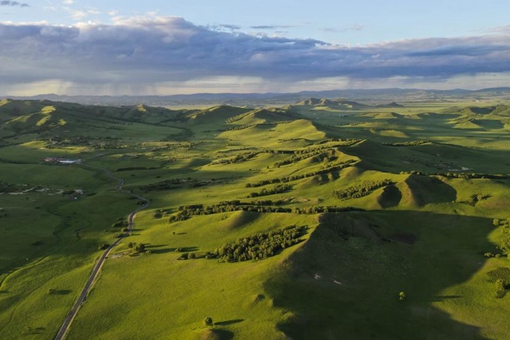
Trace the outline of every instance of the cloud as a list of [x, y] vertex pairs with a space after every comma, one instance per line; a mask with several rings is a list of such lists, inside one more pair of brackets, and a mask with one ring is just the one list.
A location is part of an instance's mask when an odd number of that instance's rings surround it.
[[79, 21], [87, 17], [101, 14], [101, 12], [94, 9], [82, 10], [78, 10], [67, 7], [63, 8], [70, 14], [73, 19]]
[[357, 24], [359, 25], [353, 25], [348, 27], [340, 28], [328, 28], [322, 29], [325, 31], [331, 33], [343, 33], [351, 31], [362, 31], [366, 29], [367, 28], [365, 25], [361, 25]]
[[237, 31], [241, 29], [242, 27], [238, 25], [224, 24], [218, 24], [214, 25], [208, 25], [207, 28], [211, 30], [218, 31]]
[[25, 3], [21, 3], [17, 1], [8, 1], [2, 0], [4, 1], [0, 1], [0, 6], [11, 6], [26, 7], [30, 7], [29, 4]]
[[491, 33], [505, 33], [510, 34], [510, 24], [508, 25], [506, 25], [500, 26], [486, 30], [486, 32]]
[[72, 5], [74, 2], [74, 0], [62, 0], [62, 3], [65, 5]]
[[259, 25], [257, 26], [250, 26], [251, 29], [262, 30], [273, 30], [286, 29], [291, 28], [296, 26], [288, 25]]
[[[162, 84], [173, 84], [178, 92], [178, 84], [200, 84], [205, 79], [258, 79], [253, 84], [277, 84], [281, 92], [297, 83], [304, 84], [320, 79], [348, 79], [352, 83], [369, 83], [373, 79], [419, 79], [422, 83], [429, 79], [438, 80], [467, 75], [510, 72], [510, 41], [508, 33], [496, 33], [469, 37], [416, 39], [357, 46], [335, 45], [312, 39], [294, 39], [282, 37], [256, 36], [236, 31], [219, 31], [213, 28], [196, 25], [180, 17], [116, 17], [111, 24], [80, 23], [70, 26], [61, 26], [46, 24], [0, 24], [0, 62], [3, 87], [35, 83], [41, 84], [49, 80], [78, 85], [91, 91], [121, 91], [133, 93], [155, 89]], [[231, 83], [232, 89], [239, 91], [242, 84]]]

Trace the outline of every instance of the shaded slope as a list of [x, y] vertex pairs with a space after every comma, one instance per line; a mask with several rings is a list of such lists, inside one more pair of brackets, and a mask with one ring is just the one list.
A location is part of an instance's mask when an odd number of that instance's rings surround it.
[[448, 203], [456, 200], [456, 189], [434, 177], [413, 175], [410, 175], [408, 178], [396, 185], [402, 196], [402, 200], [401, 204], [406, 207], [413, 208], [422, 207], [428, 204], [435, 203]]
[[[443, 289], [465, 282], [484, 265], [476, 251], [490, 246], [486, 239], [486, 226], [491, 224], [488, 219], [409, 212], [383, 212], [379, 213], [351, 213], [323, 217], [319, 226], [305, 245], [281, 265], [280, 275], [266, 283], [266, 289], [274, 299], [276, 306], [289, 311], [287, 320], [280, 324], [280, 329], [293, 339], [376, 339], [389, 340], [400, 339], [479, 340], [484, 339], [478, 328], [454, 320], [442, 309], [456, 303], [457, 299], [473, 301], [470, 296], [464, 296], [458, 289], [458, 297], [442, 296]], [[390, 235], [396, 231], [406, 232], [410, 235], [416, 235], [418, 240], [414, 245], [384, 242], [385, 236]], [[455, 318], [477, 317], [477, 310], [460, 302]], [[405, 301], [398, 301], [398, 291], [405, 291], [408, 297]], [[472, 236], [469, 240], [457, 236], [468, 232]], [[445, 258], [450, 259], [438, 267], [435, 261], [441, 261]], [[500, 314], [498, 322], [506, 317]], [[438, 236], [443, 241], [437, 244]]]

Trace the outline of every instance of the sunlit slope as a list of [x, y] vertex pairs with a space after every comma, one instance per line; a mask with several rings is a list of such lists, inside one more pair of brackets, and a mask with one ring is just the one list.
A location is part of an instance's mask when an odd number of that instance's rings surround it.
[[241, 146], [256, 145], [260, 147], [276, 147], [285, 145], [280, 143], [305, 141], [303, 142], [316, 141], [325, 138], [326, 134], [316, 128], [314, 124], [307, 120], [300, 119], [286, 122], [285, 123], [263, 124], [252, 125], [241, 129], [235, 129], [221, 133], [218, 137], [228, 140], [230, 145], [237, 145]]
[[85, 106], [74, 104], [43, 101], [5, 101], [4, 105], [0, 106], [0, 137], [29, 136], [52, 137], [77, 138], [81, 137], [92, 138], [107, 138], [113, 139], [124, 138], [132, 138], [138, 135], [146, 134], [150, 131], [162, 139], [180, 135], [184, 133], [182, 129], [154, 124], [176, 118], [176, 112], [160, 108], [150, 108], [143, 106], [118, 108], [93, 106]]
[[213, 124], [224, 125], [226, 121], [250, 111], [249, 109], [230, 106], [222, 105], [211, 108], [205, 110], [201, 110], [197, 112], [190, 113], [188, 116], [190, 123], [195, 124]]
[[[274, 307], [274, 300], [266, 292], [263, 284], [289, 255], [299, 249], [301, 245], [285, 250], [282, 254], [262, 261], [237, 263], [220, 263], [216, 260], [201, 259], [182, 261], [176, 260], [181, 254], [174, 249], [182, 248], [197, 252], [210, 251], [238, 238], [292, 224], [316, 226], [315, 216], [289, 215], [283, 220], [279, 214], [238, 213], [199, 216], [187, 221], [170, 225], [164, 220], [156, 220], [148, 213], [139, 215], [139, 223], [144, 226], [138, 235], [131, 238], [132, 242], [144, 242], [152, 253], [134, 257], [124, 256], [110, 260], [101, 279], [101, 284], [96, 287], [87, 304], [83, 307], [69, 336], [70, 339], [107, 338], [111, 337], [165, 339], [169, 338], [188, 339], [198, 339], [207, 331], [203, 324], [203, 319], [210, 315], [216, 324], [214, 329], [227, 331], [239, 338], [256, 339], [288, 339], [285, 335], [276, 328], [276, 323], [287, 319], [286, 310]], [[110, 317], [97, 319], [98, 313]]]

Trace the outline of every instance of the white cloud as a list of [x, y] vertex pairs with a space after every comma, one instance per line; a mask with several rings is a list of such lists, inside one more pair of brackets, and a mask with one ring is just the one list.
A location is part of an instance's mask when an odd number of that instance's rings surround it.
[[101, 12], [97, 10], [93, 9], [81, 10], [74, 9], [67, 7], [63, 8], [70, 14], [73, 19], [79, 21], [83, 19], [91, 16], [95, 16], [101, 14]]
[[[508, 81], [510, 72], [510, 44], [509, 33], [505, 31], [471, 37], [418, 39], [357, 46], [334, 45], [311, 39], [292, 39], [283, 37], [253, 36], [234, 30], [218, 30], [213, 27], [197, 26], [179, 17], [114, 17], [111, 24], [81, 23], [70, 26], [58, 26], [41, 23], [27, 24], [0, 24], [0, 38], [2, 45], [0, 52], [0, 71], [3, 88], [44, 82], [50, 80], [68, 84], [60, 90], [71, 91], [78, 89], [99, 94], [103, 91], [145, 92], [150, 91], [160, 93], [164, 90], [179, 92], [194, 89], [220, 89], [234, 91], [260, 90], [281, 91], [310, 87], [339, 88], [345, 86], [357, 86], [368, 87], [383, 83], [407, 86], [412, 83], [451, 86], [468, 87], [473, 84], [496, 84], [483, 74], [498, 74]], [[73, 11], [76, 20], [98, 13], [93, 10]], [[462, 81], [466, 82], [465, 86], [458, 85]]]

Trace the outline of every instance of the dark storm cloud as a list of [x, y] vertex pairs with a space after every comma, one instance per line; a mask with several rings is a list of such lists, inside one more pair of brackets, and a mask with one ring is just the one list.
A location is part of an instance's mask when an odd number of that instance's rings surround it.
[[41, 24], [24, 25], [0, 24], [0, 39], [2, 46], [0, 53], [0, 70], [3, 82], [10, 84], [19, 84], [35, 81], [54, 79], [75, 83], [99, 84], [154, 83], [169, 81], [184, 81], [214, 76], [238, 76], [259, 77], [269, 81], [275, 80], [292, 82], [326, 77], [345, 76], [356, 79], [384, 78], [397, 76], [448, 77], [463, 74], [510, 71], [510, 41], [508, 33], [497, 33], [474, 37], [426, 39], [419, 39], [352, 47], [333, 45], [311, 39], [294, 39], [279, 37], [255, 36], [238, 32], [227, 32], [195, 25], [181, 18], [164, 17], [160, 18], [132, 18], [116, 19], [115, 23], [110, 25], [90, 24], [79, 24], [70, 27]]
[[22, 3], [15, 1], [7, 1], [3, 0], [5, 1], [0, 1], [0, 6], [15, 6], [24, 7], [28, 7], [30, 6], [26, 3]]

